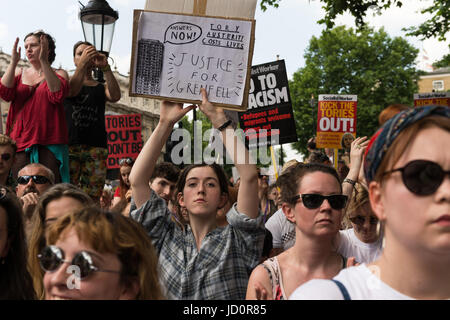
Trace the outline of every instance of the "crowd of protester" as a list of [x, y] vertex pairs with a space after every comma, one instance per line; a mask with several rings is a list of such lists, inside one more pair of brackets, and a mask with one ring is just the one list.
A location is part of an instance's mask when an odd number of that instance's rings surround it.
[[[25, 36], [24, 50], [31, 67], [17, 68], [21, 50], [15, 40], [10, 64], [0, 82], [0, 98], [11, 102], [5, 134], [0, 134], [0, 299], [30, 300], [35, 299], [190, 299], [194, 300], [375, 299], [450, 299], [450, 293], [450, 161], [450, 108], [441, 106], [410, 107], [392, 104], [379, 115], [380, 128], [370, 137], [344, 136], [342, 140], [343, 156], [334, 160], [329, 150], [318, 149], [313, 136], [308, 142], [305, 160], [289, 159], [273, 183], [254, 162], [244, 143], [234, 135], [232, 123], [221, 108], [210, 103], [205, 90], [201, 90], [201, 104], [184, 107], [182, 103], [162, 101], [158, 124], [136, 159], [124, 158], [119, 161], [119, 181], [116, 190], [105, 184], [107, 151], [104, 115], [106, 101], [120, 100], [120, 90], [105, 56], [97, 52], [89, 42], [77, 42], [73, 49], [75, 72], [71, 77], [63, 70], [50, 67], [55, 58], [55, 43], [50, 35], [40, 31]], [[204, 163], [188, 165], [181, 169], [169, 162], [159, 162], [162, 150], [176, 123], [195, 107], [204, 113], [233, 160], [239, 176], [234, 183], [221, 165]], [[97, 82], [91, 75], [95, 67], [105, 72], [106, 83]]]

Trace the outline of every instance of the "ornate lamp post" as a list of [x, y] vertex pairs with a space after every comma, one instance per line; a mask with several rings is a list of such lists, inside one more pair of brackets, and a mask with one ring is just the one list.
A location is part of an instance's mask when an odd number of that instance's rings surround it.
[[[79, 13], [79, 17], [81, 22], [85, 41], [92, 43], [95, 46], [96, 50], [104, 54], [108, 57], [111, 48], [114, 31], [115, 23], [118, 18], [118, 12], [112, 9], [105, 0], [90, 0], [86, 6], [79, 2], [82, 6]], [[98, 81], [103, 81], [103, 73], [97, 69], [94, 72]]]

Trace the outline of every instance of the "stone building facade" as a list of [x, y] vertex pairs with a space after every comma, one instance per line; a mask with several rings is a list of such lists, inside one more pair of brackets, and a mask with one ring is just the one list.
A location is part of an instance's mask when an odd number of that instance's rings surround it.
[[421, 76], [418, 83], [419, 89], [419, 93], [425, 93], [443, 91], [450, 91], [450, 66], [445, 68], [440, 68]]

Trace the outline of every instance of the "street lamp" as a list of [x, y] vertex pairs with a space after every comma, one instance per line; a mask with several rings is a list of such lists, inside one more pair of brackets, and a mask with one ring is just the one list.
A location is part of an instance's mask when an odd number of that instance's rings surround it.
[[[118, 12], [113, 10], [105, 0], [90, 0], [86, 6], [79, 2], [82, 6], [79, 13], [79, 17], [81, 21], [85, 41], [92, 43], [95, 47], [95, 49], [108, 57], [111, 48], [114, 31], [115, 23], [118, 18]], [[96, 69], [97, 80], [102, 82], [103, 76], [100, 70]]]

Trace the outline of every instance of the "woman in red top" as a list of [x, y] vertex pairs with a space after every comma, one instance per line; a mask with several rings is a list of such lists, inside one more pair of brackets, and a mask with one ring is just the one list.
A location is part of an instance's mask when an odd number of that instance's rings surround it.
[[24, 47], [26, 56], [31, 65], [29, 68], [16, 68], [20, 59], [21, 49], [18, 45], [18, 37], [13, 47], [10, 63], [0, 83], [0, 98], [11, 103], [7, 121], [7, 134], [17, 142], [17, 150], [16, 161], [12, 168], [13, 178], [17, 178], [17, 173], [20, 168], [31, 162], [38, 162], [44, 164], [54, 172], [57, 182], [68, 182], [69, 177], [68, 162], [68, 136], [64, 110], [62, 103], [69, 90], [68, 75], [66, 71], [61, 69], [57, 70], [53, 69], [51, 65], [55, 59], [55, 42], [51, 36], [42, 31], [27, 34], [24, 41]]

